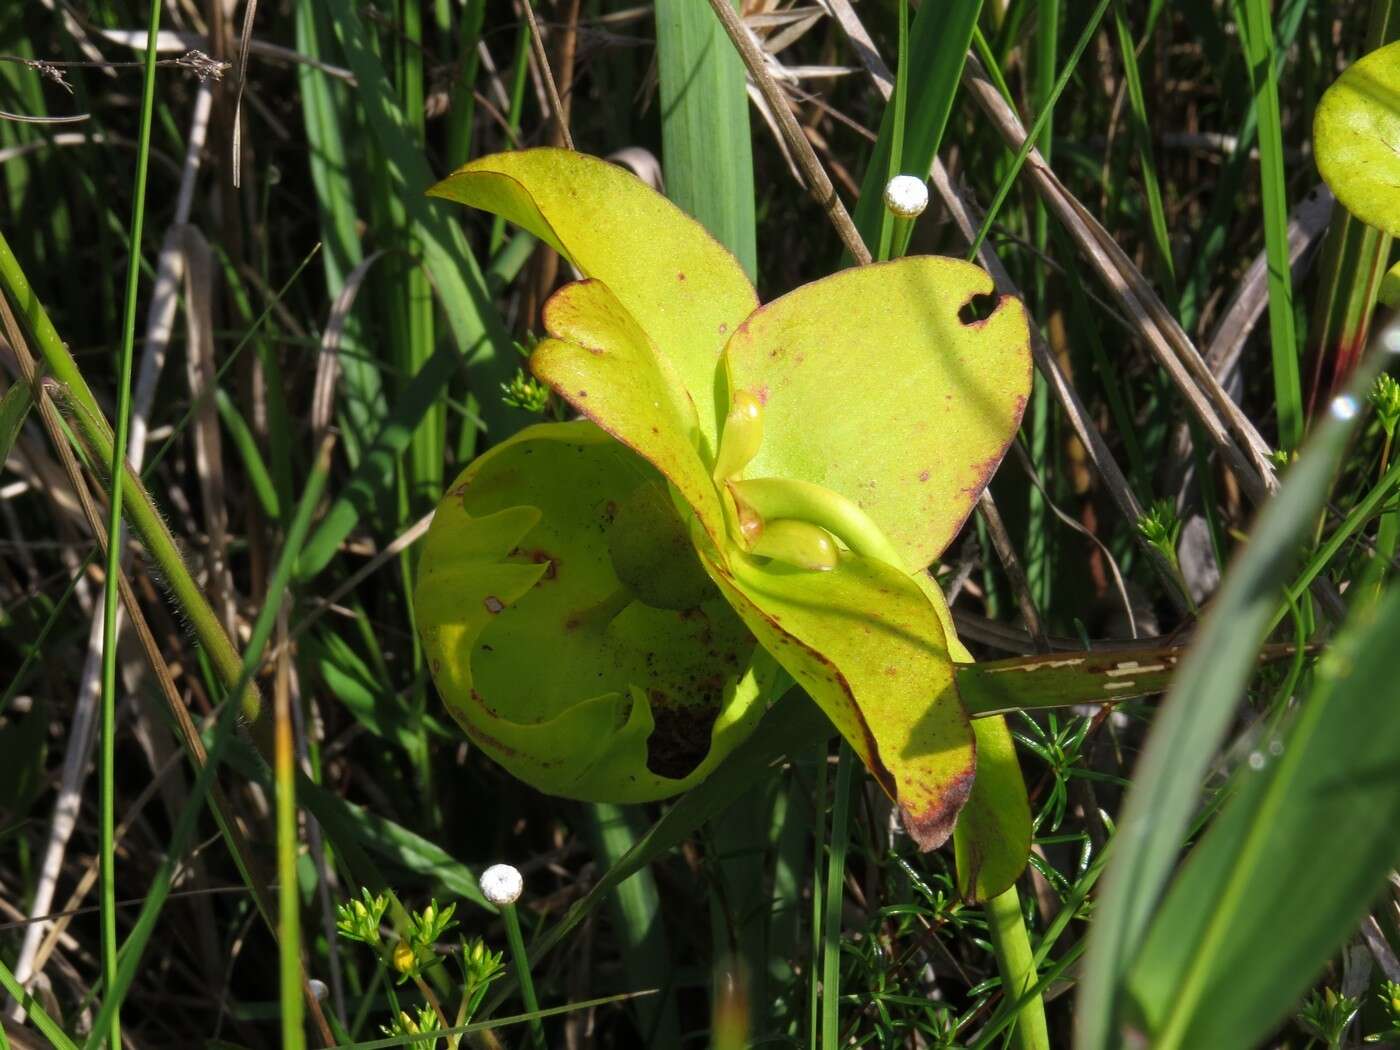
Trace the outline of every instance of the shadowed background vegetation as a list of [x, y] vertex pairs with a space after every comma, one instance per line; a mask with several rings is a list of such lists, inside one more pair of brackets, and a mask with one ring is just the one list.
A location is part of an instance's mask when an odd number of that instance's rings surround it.
[[[1049, 1035], [1014, 1030], [983, 908], [959, 901], [951, 849], [920, 855], [862, 770], [837, 765], [822, 716], [788, 697], [706, 786], [677, 802], [627, 807], [558, 801], [515, 782], [467, 743], [434, 694], [412, 620], [415, 545], [444, 486], [475, 456], [530, 422], [568, 415], [523, 369], [545, 298], [573, 276], [568, 263], [513, 226], [424, 197], [424, 189], [474, 156], [517, 147], [563, 144], [622, 163], [696, 216], [735, 253], [767, 301], [847, 264], [800, 155], [705, 0], [613, 5], [590, 0], [172, 0], [156, 4], [44, 0], [0, 9], [0, 285], [15, 316], [0, 341], [0, 955], [8, 992], [23, 982], [48, 1027], [5, 1020], [13, 1045], [95, 1045], [111, 1031], [99, 1009], [121, 1000], [121, 1036], [133, 1047], [296, 1045], [287, 1021], [305, 998], [309, 1043], [365, 1041], [432, 994], [455, 1006], [473, 939], [505, 950], [509, 924], [476, 887], [482, 868], [505, 860], [525, 874], [519, 913], [540, 1008], [545, 1046], [797, 1046], [961, 1046], [1071, 1046], [1113, 1046], [1126, 1025], [1167, 1046], [1333, 1045], [1400, 1030], [1397, 908], [1384, 877], [1399, 858], [1391, 664], [1400, 610], [1385, 588], [1398, 540], [1391, 445], [1400, 397], [1362, 363], [1391, 239], [1336, 207], [1312, 160], [1312, 117], [1322, 93], [1350, 61], [1398, 35], [1392, 3], [1020, 1], [910, 4], [902, 127], [887, 100], [900, 53], [900, 4], [745, 0], [740, 12], [798, 129], [873, 249], [891, 148], [934, 189], [908, 251], [979, 258], [1031, 314], [1038, 376], [1019, 437], [991, 488], [1000, 515], [975, 515], [936, 568], [964, 640], [981, 661], [1064, 650], [1194, 646], [1174, 696], [1012, 715], [1037, 831], [1021, 893]], [[133, 540], [126, 573], [149, 634], [125, 627], [106, 701], [99, 674], [105, 560], [83, 498], [106, 520], [101, 420], [121, 418], [129, 393], [132, 460], [191, 573], [184, 583]], [[399, 990], [374, 952], [337, 932], [335, 909], [365, 888], [396, 895], [383, 922], [402, 931], [430, 900], [458, 902], [443, 965]], [[525, 1011], [512, 959], [471, 1019]], [[234, 730], [241, 659], [266, 708], [249, 734]], [[52, 418], [29, 406], [33, 359], [65, 385]], [[529, 1046], [536, 1030], [517, 1023], [475, 1040]], [[62, 341], [96, 405], [55, 370]], [[149, 148], [142, 148], [143, 72], [154, 68]], [[146, 170], [145, 223], [131, 244], [138, 170]], [[124, 332], [134, 335], [134, 378], [118, 369]], [[1105, 897], [1097, 883], [1111, 855], [1124, 857]], [[122, 971], [103, 937], [133, 943]], [[141, 268], [136, 300], [123, 296], [131, 260]], [[145, 29], [161, 14], [153, 68]], [[104, 794], [100, 742], [114, 759]]]

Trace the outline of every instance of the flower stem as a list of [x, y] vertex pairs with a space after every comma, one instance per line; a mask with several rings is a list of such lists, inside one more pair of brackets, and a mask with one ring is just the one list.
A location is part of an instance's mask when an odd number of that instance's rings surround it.
[[[1022, 913], [1017, 891], [1014, 885], [986, 903], [987, 921], [1005, 996], [1012, 1001], [1017, 1000], [1037, 983], [1037, 971]], [[1013, 1045], [1020, 1050], [1049, 1050], [1048, 1033], [1042, 997], [1036, 996], [1022, 1007], [1015, 1022]]]
[[822, 1047], [836, 1048], [840, 1043], [839, 1006], [843, 887], [847, 847], [849, 842], [849, 820], [853, 761], [850, 746], [843, 741], [840, 745], [832, 817], [832, 823], [825, 895], [825, 913], [823, 933], [822, 1000]]
[[[123, 467], [126, 461], [131, 409], [131, 392], [141, 247], [155, 87], [156, 47], [161, 11], [161, 0], [151, 0], [147, 29], [147, 45], [127, 274], [122, 341], [119, 357], [115, 430], [110, 457], [112, 477], [104, 593], [101, 691], [100, 822], [101, 946], [104, 996], [114, 995], [118, 971], [118, 950], [116, 930], [114, 780], [115, 763], [118, 588], [114, 585], [120, 572]], [[121, 1050], [119, 1010], [113, 1009], [107, 1037], [111, 1050]]]
[[[516, 907], [513, 903], [501, 908], [510, 949], [517, 974], [522, 998], [528, 1014], [538, 1014], [539, 1008], [531, 974], [529, 958], [524, 945]], [[537, 1016], [531, 1016], [530, 1023], [533, 1044], [539, 1050], [544, 1050], [546, 1045], [542, 1025]]]
[[825, 818], [828, 790], [829, 742], [824, 738], [820, 745], [815, 798], [814, 841], [812, 896], [812, 954], [809, 978], [809, 1050], [817, 1050], [821, 999], [820, 995], [823, 901], [821, 874], [825, 842]]

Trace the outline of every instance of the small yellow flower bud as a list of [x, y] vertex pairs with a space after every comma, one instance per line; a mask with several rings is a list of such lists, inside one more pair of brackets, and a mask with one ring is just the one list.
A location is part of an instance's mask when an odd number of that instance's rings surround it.
[[396, 970], [401, 973], [407, 973], [411, 971], [415, 962], [415, 954], [407, 942], [401, 940], [394, 948], [392, 954], [392, 961]]

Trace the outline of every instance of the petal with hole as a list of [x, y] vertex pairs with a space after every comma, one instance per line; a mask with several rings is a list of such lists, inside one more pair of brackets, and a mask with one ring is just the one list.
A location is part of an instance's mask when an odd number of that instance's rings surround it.
[[910, 258], [848, 270], [804, 286], [756, 311], [741, 325], [724, 350], [730, 388], [750, 392], [764, 404], [764, 441], [745, 476], [802, 479], [831, 489], [863, 508], [895, 545], [910, 570], [928, 565], [953, 538], [1000, 462], [1018, 427], [1032, 381], [1026, 313], [1018, 301], [1004, 296], [986, 318], [964, 320], [959, 314], [993, 292], [992, 280], [979, 266], [939, 256]]
[[757, 305], [756, 293], [738, 261], [694, 219], [621, 167], [574, 151], [542, 148], [482, 157], [464, 166], [429, 190], [430, 194], [496, 213], [533, 233], [562, 254], [584, 275], [607, 283], [672, 364], [696, 405], [700, 430], [707, 446], [712, 446], [723, 409], [715, 400], [715, 366], [728, 335]]

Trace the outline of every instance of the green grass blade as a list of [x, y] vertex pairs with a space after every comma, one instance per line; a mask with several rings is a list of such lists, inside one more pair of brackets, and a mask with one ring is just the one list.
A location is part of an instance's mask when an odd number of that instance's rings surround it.
[[[531, 945], [531, 958], [536, 964], [608, 896], [619, 884], [679, 844], [705, 822], [728, 808], [761, 777], [770, 776], [774, 765], [786, 754], [799, 754], [830, 738], [836, 732], [817, 706], [797, 690], [791, 690], [765, 713], [752, 735], [726, 758], [714, 773], [693, 790], [681, 797], [647, 833], [591, 887], [587, 894], [571, 905], [563, 917]], [[513, 990], [508, 986], [495, 990], [487, 1001], [486, 1011], [500, 1004]]]
[[739, 55], [729, 43], [722, 28], [705, 4], [686, 0], [658, 0], [656, 7], [657, 54], [663, 151], [663, 168], [667, 195], [699, 220], [733, 252], [752, 281], [757, 279], [753, 167], [745, 73]]
[[1034, 147], [1037, 139], [1049, 127], [1055, 104], [1077, 67], [1080, 58], [1095, 34], [1111, 0], [1100, 0], [1079, 37], [1056, 81], [1048, 103], [1038, 115], [1000, 184], [969, 249], [967, 258], [974, 261], [1002, 206], [1007, 198], [1024, 162]]
[[251, 429], [231, 398], [221, 386], [215, 389], [216, 406], [221, 419], [239, 456], [243, 463], [249, 485], [264, 515], [272, 522], [279, 522], [281, 518], [281, 506], [277, 490]]
[[27, 1016], [56, 1050], [78, 1050], [77, 1045], [71, 1041], [61, 1028], [42, 1008], [31, 993], [27, 991], [16, 981], [12, 972], [4, 962], [0, 960], [0, 987], [17, 1001]]
[[[1174, 685], [1159, 710], [1120, 815], [1114, 854], [1095, 913], [1077, 1007], [1076, 1050], [1104, 1050], [1115, 1043], [1127, 973], [1143, 942], [1151, 916], [1170, 875], [1197, 801], [1201, 782], [1230, 725], [1278, 601], [1278, 581], [1287, 577], [1297, 553], [1297, 545], [1315, 522], [1354, 427], [1369, 379], [1378, 362], [1361, 369], [1349, 394], [1339, 398], [1292, 469], [1283, 487], [1260, 515], [1247, 546], [1233, 566], [1180, 667]], [[1392, 324], [1381, 338], [1400, 346], [1400, 324]]]
[[839, 744], [839, 753], [835, 783], [830, 844], [826, 870], [825, 903], [822, 932], [822, 962], [821, 1047], [835, 1047], [840, 1045], [840, 997], [842, 914], [847, 849], [849, 844], [853, 756], [849, 746], [844, 741]]
[[[674, 988], [676, 980], [669, 943], [661, 918], [661, 903], [653, 873], [645, 868], [618, 885], [609, 902], [615, 930], [621, 942], [622, 965], [627, 987], [660, 986], [661, 995], [638, 1000], [633, 1004], [644, 1046], [680, 1046], [681, 1032]], [[611, 869], [638, 843], [641, 813], [635, 808], [600, 803], [584, 807], [584, 829], [599, 863]]]
[[[306, 65], [297, 67], [304, 124], [308, 145], [308, 161], [315, 193], [321, 238], [324, 245], [323, 264], [329, 301], [334, 302], [363, 256], [357, 225], [354, 188], [345, 146], [349, 106], [344, 104], [345, 91], [320, 72]], [[349, 432], [347, 455], [369, 441], [387, 406], [379, 372], [367, 350], [363, 324], [357, 311], [352, 311], [345, 317], [339, 358], [345, 395], [340, 401]], [[320, 6], [301, 2], [294, 7], [297, 49], [312, 59], [331, 60], [334, 47], [333, 29], [319, 16]]]
[[1163, 281], [1166, 301], [1177, 301], [1175, 269], [1157, 168], [1152, 147], [1153, 124], [1147, 111], [1136, 48], [1122, 0], [1114, 6], [1115, 26], [1133, 124], [1152, 240], [1156, 252], [1159, 275]]
[[[1281, 739], [1260, 740], [1236, 778], [1236, 792], [1192, 854], [1157, 915], [1129, 977], [1129, 989], [1146, 1022], [1153, 1047], [1166, 1050], [1188, 1047], [1258, 1045], [1286, 1014], [1366, 912], [1400, 856], [1394, 829], [1400, 818], [1400, 785], [1394, 775], [1396, 754], [1400, 752], [1400, 708], [1393, 702], [1394, 652], [1400, 641], [1400, 590], [1391, 590], [1379, 606], [1362, 609], [1320, 662], [1314, 688]], [[1287, 916], [1287, 937], [1279, 937], [1279, 917]]]
[[[357, 852], [375, 852], [391, 863], [428, 880], [446, 893], [462, 898], [487, 911], [496, 910], [482, 897], [476, 873], [439, 846], [388, 818], [342, 799], [330, 791], [299, 775], [296, 791], [303, 805], [316, 817], [339, 852], [347, 854], [352, 846]], [[384, 888], [370, 879], [360, 879], [374, 891]]]
[[1279, 445], [1286, 452], [1297, 448], [1303, 437], [1304, 411], [1295, 327], [1288, 230], [1288, 208], [1285, 179], [1282, 118], [1278, 94], [1278, 72], [1273, 51], [1272, 15], [1269, 0], [1238, 0], [1236, 21], [1245, 51], [1257, 108], [1262, 196], [1266, 250], [1268, 261], [1269, 317]]
[[151, 0], [148, 16], [140, 126], [131, 223], [121, 347], [118, 362], [117, 401], [109, 463], [110, 501], [107, 534], [109, 538], [103, 597], [102, 676], [99, 764], [100, 772], [100, 874], [102, 973], [111, 1007], [107, 1026], [94, 1029], [104, 1034], [112, 1050], [121, 1050], [119, 998], [111, 996], [118, 970], [116, 918], [115, 821], [115, 763], [118, 625], [118, 588], [113, 585], [121, 571], [123, 496], [130, 422], [135, 334], [137, 315], [141, 249], [156, 80], [156, 44], [162, 8], [161, 0]]
[[376, 147], [383, 155], [393, 191], [405, 211], [453, 337], [473, 387], [479, 392], [484, 420], [494, 441], [504, 438], [527, 421], [525, 414], [502, 403], [496, 391], [514, 375], [517, 359], [510, 340], [490, 298], [483, 277], [460, 226], [423, 195], [435, 179], [413, 137], [352, 0], [321, 0], [334, 26], [340, 44], [358, 82], [359, 97]]
[[460, 358], [454, 348], [443, 345], [428, 359], [406, 387], [381, 425], [373, 443], [365, 449], [361, 462], [309, 539], [297, 565], [297, 580], [309, 580], [328, 564], [352, 529], [376, 506], [384, 493], [391, 492], [397, 461], [409, 446], [412, 435], [431, 407], [438, 402], [447, 385], [460, 367]]
[[818, 1050], [821, 1027], [821, 956], [823, 919], [825, 912], [821, 875], [826, 843], [826, 813], [828, 801], [829, 761], [829, 739], [822, 738], [817, 753], [816, 788], [814, 794], [813, 850], [811, 908], [811, 936], [808, 989], [808, 1050]]
[[[926, 176], [938, 151], [959, 84], [967, 52], [981, 8], [981, 0], [956, 0], [951, 3], [921, 4], [909, 30], [909, 65], [908, 111], [918, 117], [903, 132], [902, 168], [907, 172]], [[895, 108], [892, 102], [885, 107], [878, 138], [862, 180], [861, 193], [852, 218], [864, 241], [876, 245], [884, 219], [883, 190], [889, 174], [895, 130]]]
[[[321, 454], [306, 484], [268, 586], [265, 600], [254, 623], [236, 680], [230, 684], [206, 759], [172, 833], [171, 845], [159, 868], [134, 926], [122, 948], [118, 973], [104, 1001], [84, 1050], [96, 1050], [109, 1013], [114, 1016], [121, 1000], [135, 978], [161, 910], [168, 897], [171, 882], [197, 826], [197, 821], [227, 747], [233, 741], [240, 711], [239, 696], [255, 676], [290, 582], [296, 553], [304, 539], [325, 486], [329, 465], [328, 449]], [[298, 1005], [301, 989], [299, 944], [296, 948]], [[291, 880], [294, 891], [297, 883]]]
[[0, 465], [7, 459], [32, 405], [32, 400], [26, 383], [18, 382], [8, 389], [0, 400]]

